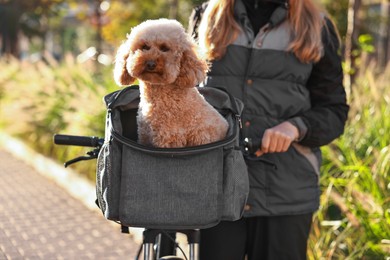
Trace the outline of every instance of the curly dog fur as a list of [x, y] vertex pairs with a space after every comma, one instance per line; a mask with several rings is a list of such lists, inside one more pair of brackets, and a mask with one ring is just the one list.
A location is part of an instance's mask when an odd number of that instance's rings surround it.
[[184, 147], [200, 145], [221, 140], [226, 136], [228, 125], [227, 121], [204, 99], [195, 86], [204, 80], [208, 67], [207, 63], [199, 57], [195, 44], [192, 39], [185, 31], [182, 25], [175, 20], [163, 19], [145, 21], [132, 29], [125, 42], [119, 47], [116, 57], [114, 72], [115, 81], [120, 85], [129, 85], [138, 79], [140, 87], [140, 102], [137, 119], [138, 127], [138, 140], [141, 144], [165, 148]]

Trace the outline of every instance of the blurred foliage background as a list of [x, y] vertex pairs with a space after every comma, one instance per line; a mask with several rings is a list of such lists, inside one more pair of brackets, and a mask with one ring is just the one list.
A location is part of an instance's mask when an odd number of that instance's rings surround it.
[[121, 0], [19, 0], [0, 0], [0, 21], [2, 40], [2, 53], [9, 53], [23, 58], [27, 55], [44, 51], [48, 51], [58, 59], [63, 58], [65, 53], [70, 52], [76, 55], [92, 46], [100, 53], [112, 53], [113, 48], [123, 41], [131, 28], [144, 20], [165, 17], [174, 18], [186, 25], [193, 6], [202, 3], [198, 0], [171, 0], [167, 1], [161, 0], [129, 1]]
[[[133, 27], [144, 20], [165, 17], [177, 19], [186, 27], [190, 13], [193, 7], [203, 2], [198, 0], [149, 0], [135, 1], [113, 0], [0, 0], [0, 131], [20, 139], [40, 153], [62, 162], [83, 154], [89, 149], [74, 147], [53, 146], [52, 137], [55, 133], [96, 136], [104, 136], [105, 107], [102, 101], [103, 96], [117, 89], [112, 76], [112, 63], [116, 49]], [[389, 259], [390, 255], [390, 96], [390, 78], [389, 7], [389, 0], [320, 0], [335, 22], [340, 32], [346, 88], [351, 109], [344, 135], [327, 146], [322, 147], [324, 160], [321, 172], [321, 209], [316, 213], [309, 243], [309, 259]], [[94, 181], [95, 161], [91, 161], [72, 166], [79, 172]]]

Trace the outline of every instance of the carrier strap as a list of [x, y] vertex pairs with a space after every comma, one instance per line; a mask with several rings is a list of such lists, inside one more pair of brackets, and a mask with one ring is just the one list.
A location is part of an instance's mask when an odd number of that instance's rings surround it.
[[219, 86], [214, 86], [212, 87], [200, 87], [199, 89], [201, 93], [202, 91], [202, 89], [209, 88], [217, 89], [223, 92], [228, 95], [231, 104], [231, 108], [230, 110], [235, 114], [240, 116], [241, 114], [240, 109], [238, 107], [237, 103], [237, 99], [224, 88], [225, 87]]
[[[106, 96], [105, 99], [106, 105], [109, 110], [112, 109], [119, 97], [125, 93], [130, 89], [139, 91], [139, 86], [137, 85], [132, 85], [125, 88], [114, 92]], [[139, 93], [138, 91], [134, 97], [134, 99], [135, 99], [139, 97]]]

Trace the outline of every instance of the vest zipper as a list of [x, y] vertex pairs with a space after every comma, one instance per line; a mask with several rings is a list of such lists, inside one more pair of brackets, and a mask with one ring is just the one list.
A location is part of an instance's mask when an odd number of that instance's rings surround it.
[[260, 37], [255, 37], [255, 40], [254, 40], [257, 47], [261, 48], [263, 45], [263, 43], [270, 30], [270, 23], [265, 24], [260, 30], [258, 36]]

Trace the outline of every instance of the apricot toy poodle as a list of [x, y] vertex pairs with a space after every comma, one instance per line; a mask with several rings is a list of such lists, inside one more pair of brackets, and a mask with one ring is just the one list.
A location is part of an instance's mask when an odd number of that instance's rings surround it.
[[207, 63], [199, 57], [196, 44], [178, 21], [169, 19], [146, 20], [132, 29], [126, 40], [118, 49], [115, 62], [114, 77], [118, 85], [129, 85], [138, 79], [140, 90], [140, 101], [137, 118], [138, 130], [138, 142], [145, 145], [149, 145], [154, 147], [171, 148], [195, 146], [210, 143], [224, 139], [228, 129], [228, 124], [224, 117], [210, 105], [198, 91], [196, 85], [204, 80], [208, 67]]

